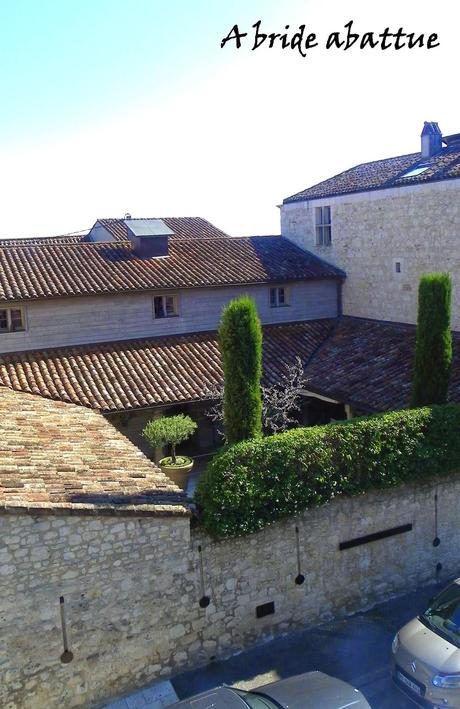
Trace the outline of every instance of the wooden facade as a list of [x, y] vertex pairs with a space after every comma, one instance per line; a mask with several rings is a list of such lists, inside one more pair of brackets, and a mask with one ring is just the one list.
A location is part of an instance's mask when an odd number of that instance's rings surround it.
[[263, 324], [292, 322], [335, 317], [339, 314], [340, 281], [331, 279], [279, 283], [287, 289], [288, 305], [281, 307], [270, 307], [270, 289], [274, 284], [243, 286], [184, 289], [177, 289], [179, 313], [177, 317], [154, 319], [153, 299], [160, 291], [136, 293], [22, 301], [21, 306], [25, 309], [26, 331], [0, 333], [0, 352], [5, 353], [72, 345], [215, 330], [219, 322], [222, 308], [228, 301], [241, 294], [247, 294], [254, 298]]

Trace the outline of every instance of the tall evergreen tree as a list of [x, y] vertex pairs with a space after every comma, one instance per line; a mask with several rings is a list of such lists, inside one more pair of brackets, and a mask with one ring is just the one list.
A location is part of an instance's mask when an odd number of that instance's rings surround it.
[[451, 311], [451, 296], [452, 286], [450, 276], [445, 273], [435, 273], [422, 276], [419, 285], [416, 345], [411, 403], [412, 407], [446, 403], [452, 360], [452, 339], [450, 323]]
[[228, 303], [223, 310], [218, 333], [224, 373], [224, 430], [227, 443], [233, 443], [261, 435], [262, 427], [262, 408], [260, 382], [262, 370], [262, 330], [254, 301], [246, 295]]

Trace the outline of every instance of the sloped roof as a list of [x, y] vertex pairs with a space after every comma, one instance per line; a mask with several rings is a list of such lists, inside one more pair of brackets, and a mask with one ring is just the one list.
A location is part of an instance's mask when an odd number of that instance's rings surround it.
[[[49, 350], [0, 355], [0, 385], [19, 391], [28, 392], [102, 410], [106, 412], [200, 400], [212, 384], [222, 383], [221, 359], [215, 332], [202, 333], [60, 348]], [[294, 362], [297, 355], [305, 363], [331, 331], [334, 321], [328, 319], [264, 327], [264, 379], [266, 383], [275, 383], [285, 371], [285, 362]]]
[[79, 514], [103, 512], [112, 514], [117, 511], [123, 513], [172, 515], [187, 514], [184, 493], [143, 455], [140, 450], [110, 424], [101, 414], [86, 408], [25, 393], [19, 393], [6, 388], [0, 388], [0, 512], [25, 510], [34, 513], [41, 511], [75, 513]]
[[71, 235], [38, 237], [18, 238], [6, 238], [0, 239], [0, 247], [15, 246], [25, 246], [59, 244], [63, 245], [68, 244], [77, 244], [82, 242], [86, 236], [86, 234], [82, 235]]
[[[148, 217], [141, 220], [149, 221], [153, 219], [160, 219], [174, 232], [171, 239], [191, 239], [196, 238], [200, 239], [209, 238], [232, 238], [227, 234], [219, 229], [208, 221], [200, 217], [180, 217], [156, 218]], [[107, 229], [115, 240], [120, 241], [125, 241], [129, 239], [126, 223], [126, 220], [115, 218], [97, 219], [97, 222]], [[136, 217], [136, 221], [139, 221]]]
[[[358, 165], [284, 199], [283, 204], [329, 197], [357, 192], [419, 184], [460, 177], [460, 148], [458, 143], [454, 143], [450, 146], [443, 148], [439, 153], [429, 158], [422, 158], [421, 153], [416, 153], [374, 161]], [[428, 166], [428, 169], [415, 176], [404, 177], [404, 173], [419, 166]]]
[[[221, 362], [216, 333], [209, 332], [44, 350], [0, 355], [0, 385], [19, 392], [26, 392], [107, 412], [121, 411], [202, 400], [211, 386], [222, 383]], [[298, 356], [304, 364], [308, 390], [352, 405], [360, 412], [373, 412], [404, 408], [409, 404], [415, 343], [415, 326], [349, 317], [343, 317], [337, 320], [329, 319], [265, 326], [263, 374], [265, 384], [277, 383], [285, 370], [285, 364], [293, 363]], [[449, 399], [460, 404], [460, 332], [453, 334], [454, 354]]]
[[0, 301], [141, 291], [148, 290], [264, 283], [268, 282], [343, 277], [342, 271], [298, 247], [283, 237], [257, 237], [219, 238], [170, 240], [168, 257], [156, 258], [142, 258], [137, 256], [128, 242], [29, 245], [17, 246], [13, 243], [0, 247]]
[[[344, 317], [338, 321], [331, 335], [318, 350], [306, 369], [307, 388], [315, 392], [355, 406], [360, 412], [375, 412], [408, 407], [411, 390], [416, 329], [413, 325], [393, 323], [349, 317]], [[460, 333], [453, 333], [454, 354], [449, 394], [450, 401], [460, 403]]]
[[[231, 237], [208, 221], [200, 217], [176, 217], [172, 218], [160, 218], [174, 233], [171, 238], [176, 239], [209, 238], [216, 238]], [[75, 244], [87, 241], [88, 233], [80, 233], [41, 237], [33, 237], [12, 239], [4, 238], [0, 239], [0, 247], [13, 245], [20, 246], [55, 244]], [[125, 220], [120, 218], [105, 218], [95, 221], [107, 229], [116, 241], [128, 241], [128, 234]], [[153, 218], [142, 218], [148, 221]]]

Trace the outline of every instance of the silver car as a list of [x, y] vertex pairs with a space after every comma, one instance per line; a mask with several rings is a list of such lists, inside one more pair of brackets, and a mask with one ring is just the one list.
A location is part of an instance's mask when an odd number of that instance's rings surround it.
[[394, 637], [392, 648], [393, 679], [398, 687], [414, 702], [421, 707], [449, 709], [460, 708], [460, 579], [457, 579], [429, 602], [429, 606], [422, 614], [405, 625]]
[[172, 705], [169, 709], [288, 709], [371, 709], [361, 692], [342, 681], [331, 677], [319, 671], [313, 671], [271, 683], [250, 691], [227, 687], [220, 687], [200, 694]]

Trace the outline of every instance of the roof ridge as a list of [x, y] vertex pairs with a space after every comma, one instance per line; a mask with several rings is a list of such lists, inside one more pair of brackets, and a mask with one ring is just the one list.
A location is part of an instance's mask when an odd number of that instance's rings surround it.
[[[18, 244], [14, 244], [14, 239], [11, 239], [11, 244], [4, 244], [0, 238], [0, 248], [4, 247], [27, 248], [31, 246], [49, 246], [78, 247], [83, 246], [112, 247], [116, 248], [123, 247], [131, 243], [129, 238], [112, 241], [77, 241], [70, 243], [48, 244], [50, 243], [43, 244], [39, 243], [27, 244], [22, 243]], [[172, 240], [176, 245], [177, 243], [190, 242], [195, 243], [203, 241], [210, 242], [223, 242], [228, 243], [229, 241], [257, 239], [255, 238], [266, 239], [272, 238], [275, 239], [286, 238], [281, 235], [261, 235], [239, 236], [208, 236], [184, 237]], [[288, 239], [286, 239], [293, 246], [297, 246]]]
[[16, 248], [30, 248], [31, 246], [35, 247], [50, 246], [68, 247], [95, 246], [105, 247], [110, 246], [122, 247], [128, 243], [129, 243], [129, 240], [123, 240], [102, 242], [84, 241], [76, 241], [72, 243], [62, 243], [42, 244], [38, 243], [28, 244], [2, 244], [0, 239], [0, 248], [4, 247], [8, 248], [13, 245]]
[[[205, 218], [200, 216], [164, 216], [160, 217], [156, 216], [142, 217], [135, 217], [131, 216], [130, 218], [120, 217], [98, 217], [95, 221], [114, 221], [121, 222], [141, 220], [149, 220], [178, 219], [199, 219], [208, 223], [214, 226], [211, 222]], [[222, 231], [218, 227], [214, 227], [220, 231]]]

